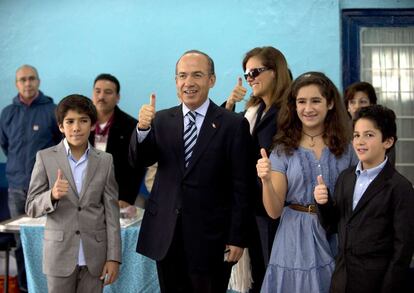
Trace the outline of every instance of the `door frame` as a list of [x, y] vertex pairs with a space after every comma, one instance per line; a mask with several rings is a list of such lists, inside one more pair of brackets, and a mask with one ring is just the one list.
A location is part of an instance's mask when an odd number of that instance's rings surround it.
[[347, 88], [352, 83], [360, 81], [360, 27], [403, 27], [414, 26], [414, 9], [344, 9], [342, 12], [342, 81], [343, 89]]

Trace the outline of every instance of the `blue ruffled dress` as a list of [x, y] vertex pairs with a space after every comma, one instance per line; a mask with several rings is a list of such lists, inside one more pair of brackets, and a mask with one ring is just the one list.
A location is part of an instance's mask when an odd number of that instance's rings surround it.
[[[328, 239], [324, 228], [320, 225], [317, 215], [294, 210], [286, 206], [282, 212], [280, 223], [276, 234], [272, 249], [271, 256], [266, 272], [261, 291], [263, 293], [273, 292], [284, 293], [329, 292], [331, 276], [334, 270], [334, 257], [336, 253], [337, 242], [335, 236]], [[270, 156], [272, 170], [287, 174], [288, 188], [286, 198], [287, 203], [304, 205], [315, 204], [313, 193], [314, 188], [317, 184], [317, 176], [321, 174], [331, 193], [333, 194], [335, 183], [340, 172], [352, 165], [356, 165], [358, 161], [350, 144], [347, 150], [339, 159], [334, 156], [328, 148], [324, 148], [320, 159], [317, 160], [312, 150], [300, 147], [291, 156], [287, 156], [282, 152], [273, 151]]]

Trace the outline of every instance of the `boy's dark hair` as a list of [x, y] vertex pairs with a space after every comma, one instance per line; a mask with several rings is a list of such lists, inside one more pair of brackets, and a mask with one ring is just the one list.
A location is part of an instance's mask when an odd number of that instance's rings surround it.
[[377, 129], [379, 129], [382, 134], [382, 142], [389, 138], [393, 138], [394, 140], [393, 146], [386, 151], [387, 153], [395, 144], [397, 140], [397, 136], [396, 117], [394, 111], [384, 106], [376, 104], [378, 105], [371, 105], [367, 107], [364, 107], [358, 110], [354, 119], [353, 120], [353, 127], [359, 119], [367, 119], [373, 122]]
[[112, 82], [116, 85], [116, 93], [119, 94], [120, 92], [120, 84], [117, 78], [111, 74], [103, 73], [97, 76], [94, 81], [94, 87], [96, 83], [96, 82], [100, 80], [106, 80]]
[[376, 93], [374, 88], [370, 83], [366, 82], [356, 82], [347, 87], [344, 94], [344, 98], [345, 106], [348, 107], [348, 104], [350, 100], [354, 98], [356, 92], [364, 92], [368, 97], [371, 105], [377, 104], [377, 98]]
[[90, 99], [82, 95], [77, 94], [73, 94], [63, 98], [59, 103], [57, 107], [55, 112], [57, 121], [59, 125], [62, 124], [65, 117], [68, 111], [71, 110], [84, 114], [88, 115], [91, 121], [91, 125], [95, 124], [97, 120], [97, 112], [95, 107]]

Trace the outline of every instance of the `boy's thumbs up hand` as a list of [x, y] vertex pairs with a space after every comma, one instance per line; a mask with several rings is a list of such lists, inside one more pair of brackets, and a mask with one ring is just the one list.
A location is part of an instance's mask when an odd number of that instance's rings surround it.
[[314, 197], [316, 202], [321, 205], [326, 204], [328, 200], [328, 191], [327, 187], [324, 182], [322, 175], [319, 175], [317, 178], [318, 185], [316, 187], [315, 185], [314, 193]]
[[57, 180], [56, 180], [51, 192], [52, 196], [53, 199], [58, 200], [64, 196], [67, 195], [69, 188], [69, 184], [67, 180], [63, 179], [63, 172], [59, 169], [58, 168], [57, 176]]
[[150, 128], [151, 123], [154, 117], [156, 112], [155, 108], [156, 102], [156, 96], [153, 92], [150, 97], [150, 103], [148, 104], [144, 104], [141, 108], [139, 112], [138, 121], [138, 128], [143, 130], [146, 129]]
[[258, 177], [262, 179], [262, 182], [266, 180], [270, 180], [271, 168], [271, 164], [270, 159], [269, 159], [265, 149], [263, 148], [261, 148], [260, 153], [261, 151], [261, 156], [262, 158], [258, 160], [257, 165], [256, 165]]

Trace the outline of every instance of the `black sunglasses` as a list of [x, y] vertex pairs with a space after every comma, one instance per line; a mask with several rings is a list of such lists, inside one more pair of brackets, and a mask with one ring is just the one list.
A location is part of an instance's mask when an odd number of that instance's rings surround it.
[[245, 79], [247, 80], [248, 76], [249, 77], [253, 79], [260, 75], [263, 72], [267, 70], [269, 70], [269, 68], [265, 67], [259, 67], [261, 68], [256, 68], [249, 70], [251, 71], [246, 71], [244, 74]]

